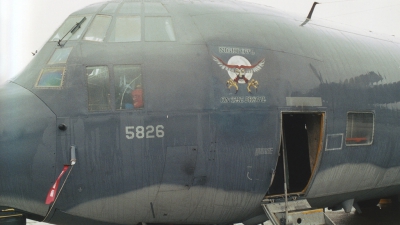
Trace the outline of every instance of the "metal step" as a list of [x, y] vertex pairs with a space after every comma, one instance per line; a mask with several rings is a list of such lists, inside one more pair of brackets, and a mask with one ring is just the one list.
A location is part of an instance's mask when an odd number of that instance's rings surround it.
[[324, 213], [323, 209], [312, 209], [307, 200], [303, 199], [301, 200], [287, 201], [287, 211], [288, 211], [286, 224], [286, 209], [285, 202], [277, 202], [263, 201], [262, 206], [267, 216], [270, 220], [273, 225], [335, 225]]

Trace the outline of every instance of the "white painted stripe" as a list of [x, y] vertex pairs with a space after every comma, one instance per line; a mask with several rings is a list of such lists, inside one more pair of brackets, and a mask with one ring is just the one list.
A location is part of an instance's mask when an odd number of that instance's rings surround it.
[[286, 97], [286, 105], [289, 106], [322, 106], [322, 101], [321, 97]]

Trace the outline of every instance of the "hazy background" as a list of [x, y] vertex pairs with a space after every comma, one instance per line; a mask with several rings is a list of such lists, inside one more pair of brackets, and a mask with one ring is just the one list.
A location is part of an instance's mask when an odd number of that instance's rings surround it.
[[[69, 14], [92, 3], [99, 2], [99, 0], [0, 0], [0, 83], [18, 74], [29, 62], [32, 58], [32, 52], [40, 49], [58, 27], [66, 18]], [[344, 24], [389, 36], [394, 35], [400, 38], [400, 0], [394, 0], [321, 0], [314, 13], [313, 19], [322, 19]], [[290, 13], [294, 13], [306, 17], [314, 0], [248, 0], [246, 1], [256, 2], [274, 7]]]

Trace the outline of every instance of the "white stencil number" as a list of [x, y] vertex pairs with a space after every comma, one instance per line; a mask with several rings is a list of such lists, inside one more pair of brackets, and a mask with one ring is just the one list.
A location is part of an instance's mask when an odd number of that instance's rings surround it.
[[126, 138], [129, 139], [134, 139], [135, 136], [134, 133], [135, 135], [134, 130], [134, 126], [127, 126], [125, 129], [126, 134]]
[[154, 133], [153, 135], [154, 131], [154, 127], [152, 126], [147, 126], [146, 129], [146, 138], [155, 138]]
[[163, 125], [159, 125], [157, 126], [156, 127], [156, 135], [159, 139], [160, 138], [164, 137], [164, 129], [163, 131], [164, 127]]
[[125, 129], [126, 138], [129, 140], [131, 140], [135, 138], [139, 139], [148, 138], [163, 138], [164, 136], [164, 126], [162, 125], [158, 125], [155, 127], [151, 125], [150, 125], [145, 128], [144, 126], [126, 126]]
[[136, 129], [136, 136], [139, 140], [140, 139], [144, 138], [144, 127], [142, 126], [137, 126]]

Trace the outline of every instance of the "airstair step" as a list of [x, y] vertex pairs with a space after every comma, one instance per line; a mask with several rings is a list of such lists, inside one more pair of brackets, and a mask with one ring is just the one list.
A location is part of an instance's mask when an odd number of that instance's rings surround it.
[[[335, 225], [324, 213], [323, 209], [312, 209], [307, 200], [303, 199], [301, 200], [290, 201], [286, 203], [284, 202], [271, 202], [263, 201], [262, 204], [264, 210], [273, 225]], [[286, 205], [288, 212], [286, 221]]]

